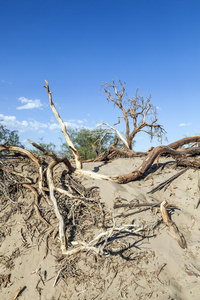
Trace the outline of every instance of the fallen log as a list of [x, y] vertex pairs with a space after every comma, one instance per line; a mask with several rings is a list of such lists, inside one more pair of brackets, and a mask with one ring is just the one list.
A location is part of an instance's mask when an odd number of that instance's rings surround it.
[[[200, 147], [192, 148], [182, 151], [175, 150], [170, 148], [166, 146], [159, 146], [155, 148], [154, 148], [145, 159], [140, 167], [131, 173], [125, 175], [119, 176], [112, 176], [111, 179], [116, 182], [122, 184], [130, 182], [138, 179], [142, 177], [144, 174], [151, 166], [157, 157], [164, 153], [166, 154], [170, 154], [173, 158], [183, 157], [186, 155], [195, 155], [200, 154]], [[187, 143], [188, 143], [186, 139], [185, 141]], [[178, 140], [177, 143], [178, 145]]]
[[173, 149], [177, 149], [181, 147], [186, 144], [192, 143], [196, 143], [200, 142], [200, 136], [193, 136], [191, 137], [187, 137], [176, 141], [168, 145], [169, 148]]
[[[98, 156], [96, 157], [94, 161], [103, 161], [112, 159], [116, 157], [130, 158], [146, 156], [150, 153], [156, 148], [152, 147], [145, 152], [136, 152], [132, 150], [128, 149], [118, 149], [116, 148], [112, 145], [105, 151]], [[191, 137], [188, 137], [181, 139], [166, 146], [167, 147], [168, 147], [175, 150], [184, 151], [191, 148], [199, 142], [200, 142], [200, 136], [195, 136]], [[181, 147], [186, 144], [190, 144], [188, 143], [195, 143], [186, 149], [182, 148]], [[162, 153], [162, 155], [166, 154], [168, 153]]]
[[189, 167], [200, 168], [200, 159], [194, 158], [180, 158], [176, 159], [177, 166], [182, 166], [186, 167], [185, 166]]

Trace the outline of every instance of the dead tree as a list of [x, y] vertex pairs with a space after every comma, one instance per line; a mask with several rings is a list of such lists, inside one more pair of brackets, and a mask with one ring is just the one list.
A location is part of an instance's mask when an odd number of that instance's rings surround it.
[[[114, 81], [111, 83], [104, 82], [102, 87], [106, 93], [107, 99], [110, 103], [110, 100], [114, 105], [118, 107], [123, 115], [118, 117], [118, 122], [112, 126], [104, 122], [102, 124], [110, 128], [117, 134], [120, 139], [124, 144], [127, 149], [132, 149], [132, 142], [138, 132], [144, 132], [151, 136], [151, 140], [153, 137], [157, 137], [159, 141], [162, 141], [163, 137], [166, 137], [166, 132], [163, 127], [163, 126], [157, 123], [158, 119], [157, 114], [157, 108], [150, 103], [151, 97], [150, 95], [146, 100], [139, 94], [137, 89], [135, 96], [126, 100], [125, 85], [126, 84], [122, 84], [121, 80], [118, 79], [119, 89]], [[114, 126], [120, 123], [121, 119], [125, 122], [126, 127], [126, 131], [125, 136], [126, 136], [126, 140], [121, 136]]]
[[[45, 87], [49, 96], [50, 104], [56, 118], [62, 127], [62, 131], [65, 136], [67, 142], [73, 152], [76, 162], [76, 168], [72, 167], [69, 161], [66, 164], [67, 169], [76, 174], [91, 177], [95, 179], [108, 180], [116, 182], [122, 184], [137, 180], [143, 176], [145, 172], [149, 169], [157, 157], [165, 153], [169, 154], [175, 158], [179, 158], [184, 157], [187, 155], [200, 155], [200, 147], [185, 149], [187, 150], [181, 151], [175, 150], [184, 145], [189, 143], [196, 142], [200, 142], [200, 136], [188, 137], [177, 141], [167, 146], [159, 146], [153, 149], [147, 156], [140, 167], [129, 174], [122, 175], [110, 176], [100, 174], [82, 169], [82, 163], [78, 151], [73, 144], [68, 134], [67, 133], [66, 128], [56, 109], [52, 100], [52, 92], [50, 92], [48, 83], [46, 80], [46, 85]], [[151, 108], [151, 106], [148, 107], [145, 113], [143, 110], [144, 115], [146, 116], [148, 112]], [[122, 95], [124, 94], [125, 90]], [[129, 125], [129, 120], [128, 123]]]

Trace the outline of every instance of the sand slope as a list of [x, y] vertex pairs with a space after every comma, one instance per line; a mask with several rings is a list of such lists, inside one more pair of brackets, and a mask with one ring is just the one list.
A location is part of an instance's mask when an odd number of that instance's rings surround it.
[[[198, 186], [199, 170], [189, 169], [165, 188], [152, 194], [147, 194], [151, 189], [166, 179], [177, 173], [182, 168], [174, 168], [174, 161], [170, 158], [161, 158], [158, 167], [155, 163], [143, 179], [124, 185], [120, 185], [109, 181], [102, 181], [89, 178], [81, 178], [82, 183], [85, 187], [98, 186], [101, 202], [105, 203], [106, 209], [109, 214], [114, 216], [117, 225], [128, 224], [135, 224], [139, 226], [149, 227], [149, 235], [145, 231], [145, 236], [122, 233], [113, 243], [111, 252], [98, 258], [92, 253], [83, 252], [67, 259], [65, 263], [65, 276], [59, 276], [56, 283], [56, 277], [60, 271], [60, 266], [57, 260], [59, 256], [59, 239], [49, 239], [48, 247], [49, 247], [48, 255], [44, 259], [45, 247], [45, 238], [42, 234], [43, 226], [35, 215], [30, 218], [29, 227], [25, 225], [23, 209], [29, 210], [34, 197], [30, 192], [24, 193], [19, 200], [23, 207], [22, 209], [10, 201], [1, 205], [0, 218], [0, 299], [11, 299], [20, 286], [22, 290], [17, 299], [129, 299], [199, 299], [200, 269], [200, 243], [199, 234], [200, 226], [199, 213], [200, 207], [196, 208], [200, 196]], [[132, 201], [136, 203], [157, 203], [165, 200], [178, 207], [169, 211], [171, 218], [185, 238], [187, 243], [187, 248], [183, 250], [172, 236], [174, 232], [163, 224], [159, 207], [141, 212], [137, 209], [113, 208], [114, 203], [128, 203]], [[142, 162], [141, 158], [133, 159], [117, 159], [108, 164], [102, 163], [90, 163], [84, 164], [84, 169], [108, 175], [126, 174], [137, 168]], [[124, 218], [118, 215], [137, 212]], [[7, 284], [5, 275], [10, 275]], [[34, 230], [34, 235], [30, 236]]]

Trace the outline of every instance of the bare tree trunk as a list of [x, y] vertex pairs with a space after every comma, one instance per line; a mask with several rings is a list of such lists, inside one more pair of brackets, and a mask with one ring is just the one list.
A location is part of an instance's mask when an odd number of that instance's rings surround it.
[[130, 139], [129, 135], [127, 138], [128, 149], [131, 150], [132, 150], [132, 139]]

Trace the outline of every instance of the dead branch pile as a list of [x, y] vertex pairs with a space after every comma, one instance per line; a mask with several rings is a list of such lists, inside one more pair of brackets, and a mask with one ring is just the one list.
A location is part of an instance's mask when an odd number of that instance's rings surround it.
[[[115, 219], [101, 201], [96, 187], [92, 187], [87, 189], [81, 184], [81, 180], [77, 175], [89, 176], [93, 178], [113, 181], [119, 183], [126, 183], [141, 178], [157, 158], [164, 153], [169, 154], [177, 160], [177, 164], [181, 164], [189, 165], [186, 161], [190, 161], [190, 166], [199, 167], [199, 163], [188, 160], [188, 156], [200, 154], [200, 147], [190, 148], [182, 151], [176, 150], [180, 147], [190, 142], [200, 142], [200, 136], [185, 138], [167, 146], [160, 146], [155, 148], [148, 154], [139, 168], [131, 173], [125, 175], [107, 176], [83, 170], [80, 156], [67, 133], [64, 123], [61, 119], [52, 101], [52, 94], [49, 89], [48, 82], [46, 82], [46, 89], [49, 96], [51, 107], [56, 117], [62, 128], [63, 133], [75, 158], [75, 166], [72, 165], [66, 157], [61, 158], [57, 157], [54, 153], [48, 152], [40, 146], [33, 142], [29, 141], [32, 145], [42, 151], [46, 155], [42, 158], [31, 153], [27, 150], [17, 147], [9, 146], [5, 142], [0, 148], [0, 153], [6, 151], [13, 151], [20, 156], [4, 155], [0, 157], [0, 183], [1, 211], [5, 212], [0, 222], [2, 224], [2, 229], [0, 233], [0, 240], [4, 239], [6, 232], [9, 234], [9, 226], [6, 226], [14, 212], [18, 212], [23, 215], [23, 219], [26, 225], [28, 234], [33, 238], [36, 232], [40, 233], [37, 238], [45, 240], [45, 247], [44, 258], [48, 255], [49, 241], [58, 249], [61, 266], [58, 277], [62, 274], [63, 278], [67, 274], [72, 274], [78, 270], [74, 267], [74, 260], [69, 264], [71, 257], [75, 255], [79, 255], [84, 252], [88, 253], [92, 253], [97, 257], [103, 257], [104, 260], [108, 255], [119, 253], [127, 258], [135, 254], [126, 240], [127, 235], [136, 236], [142, 239], [153, 236], [155, 227], [144, 224], [125, 224], [121, 221], [117, 225]], [[164, 222], [169, 226], [173, 226], [178, 233], [178, 230], [173, 223], [163, 217]], [[29, 246], [22, 230], [21, 234], [25, 245]], [[161, 212], [166, 212], [166, 205], [162, 205]], [[160, 203], [153, 203], [148, 206], [153, 207], [160, 205]], [[31, 201], [27, 204], [27, 192]], [[9, 264], [10, 260], [5, 260], [5, 264]], [[58, 234], [59, 239], [56, 239]], [[126, 217], [122, 215], [120, 217]]]
[[[119, 262], [115, 260], [115, 256], [119, 255], [122, 259], [120, 267], [130, 261], [130, 267], [132, 260], [139, 261], [151, 253], [141, 252], [139, 256], [133, 247], [134, 243], [153, 236], [153, 229], [147, 224], [126, 224], [119, 217], [113, 218], [112, 214], [101, 201], [98, 191], [96, 187], [85, 188], [76, 175], [66, 170], [64, 160], [54, 157], [50, 152], [48, 156], [38, 157], [30, 157], [25, 155], [23, 150], [20, 155], [2, 155], [0, 159], [0, 188], [1, 209], [0, 222], [1, 226], [0, 233], [0, 243], [2, 243], [6, 236], [11, 234], [11, 229], [18, 224], [12, 221], [18, 219], [21, 226], [21, 237], [24, 249], [32, 247], [33, 241], [37, 240], [39, 248], [42, 244], [43, 257], [45, 260], [49, 252], [54, 252], [58, 262], [58, 272], [53, 285], [61, 278], [66, 282], [75, 277], [77, 282], [85, 282], [91, 279], [91, 269], [96, 275], [101, 273], [102, 265], [106, 266], [107, 272], [110, 273], [110, 266], [117, 269]], [[7, 270], [14, 268], [14, 259], [20, 255], [22, 250], [17, 247], [10, 256], [1, 256], [1, 262]], [[103, 274], [99, 279], [99, 284], [103, 285]], [[134, 238], [134, 242], [130, 244], [128, 237]], [[80, 265], [89, 266], [89, 272]], [[2, 277], [2, 285], [4, 285], [4, 277]], [[18, 214], [20, 218], [13, 217]], [[6, 148], [6, 144], [2, 147]]]

